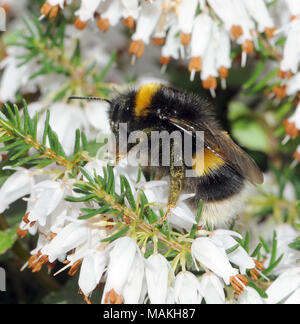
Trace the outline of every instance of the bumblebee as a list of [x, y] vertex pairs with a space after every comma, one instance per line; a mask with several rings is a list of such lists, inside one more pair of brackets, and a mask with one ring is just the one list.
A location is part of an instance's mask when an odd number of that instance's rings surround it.
[[[204, 162], [197, 167], [197, 163], [187, 167], [183, 160], [181, 165], [175, 164], [175, 160], [173, 142], [170, 143], [170, 166], [161, 165], [154, 167], [159, 176], [169, 175], [170, 181], [167, 210], [161, 222], [165, 220], [170, 212], [177, 204], [181, 193], [195, 193], [194, 197], [188, 200], [189, 205], [196, 211], [201, 198], [203, 202], [202, 220], [213, 226], [227, 225], [241, 209], [244, 196], [250, 183], [260, 185], [263, 181], [263, 176], [252, 158], [239, 147], [219, 125], [211, 107], [202, 99], [196, 95], [159, 84], [146, 84], [135, 90], [131, 90], [126, 93], [120, 94], [111, 100], [106, 100], [110, 103], [109, 117], [112, 130], [117, 138], [120, 123], [126, 123], [128, 132], [143, 131], [150, 137], [151, 132], [155, 130], [171, 133], [176, 131], [182, 134], [190, 134], [195, 141], [196, 132], [204, 132], [203, 145], [200, 151], [192, 144], [192, 157], [196, 160], [201, 158]], [[196, 177], [186, 177], [186, 168], [194, 169]], [[132, 149], [129, 145], [128, 152]]]

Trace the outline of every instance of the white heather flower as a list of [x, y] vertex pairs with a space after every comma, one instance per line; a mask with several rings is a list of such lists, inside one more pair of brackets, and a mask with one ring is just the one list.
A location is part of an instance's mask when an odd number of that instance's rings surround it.
[[178, 304], [200, 304], [202, 299], [202, 298], [199, 281], [195, 275], [188, 271], [183, 271], [178, 274], [175, 279], [174, 285], [174, 289], [175, 301]]
[[[207, 51], [207, 47], [208, 47], [212, 39], [213, 20], [208, 14], [204, 13], [197, 16], [194, 22], [192, 34], [191, 39], [191, 56], [192, 58], [189, 65], [189, 69], [191, 73], [191, 80], [193, 80], [195, 73], [200, 71], [204, 55]], [[214, 60], [214, 58], [211, 59]]]
[[109, 134], [111, 131], [109, 120], [108, 116], [109, 116], [108, 112], [109, 108], [108, 104], [103, 102], [90, 102], [86, 103], [83, 110], [89, 123], [95, 130], [100, 131], [105, 134]]
[[[240, 267], [240, 270], [242, 274], [246, 274], [246, 269], [251, 269], [255, 268], [255, 264], [253, 260], [244, 249], [240, 246], [236, 249], [236, 250], [229, 254], [228, 253], [228, 258], [231, 262]], [[239, 243], [231, 236], [235, 236], [241, 238], [242, 238], [238, 233], [230, 231], [222, 230], [217, 230], [213, 232], [212, 236], [212, 240], [217, 244], [220, 244], [225, 248], [223, 249], [227, 250], [234, 247]]]
[[298, 199], [297, 198], [295, 188], [291, 181], [287, 181], [284, 187], [284, 189], [282, 194], [283, 196], [283, 198], [291, 202], [292, 202]]
[[[205, 54], [203, 60], [203, 65], [201, 73], [201, 78], [203, 87], [208, 90], [210, 90], [212, 96], [215, 97], [215, 90], [217, 86], [217, 82], [216, 78], [218, 74], [216, 63], [216, 44], [215, 39], [212, 39], [209, 43]], [[213, 29], [217, 28], [216, 24]]]
[[214, 11], [224, 23], [227, 30], [230, 30], [232, 26], [236, 24], [240, 25], [241, 22], [237, 22], [238, 19], [236, 13], [234, 5], [232, 0], [227, 0], [226, 2], [223, 0], [207, 0], [208, 4], [211, 6]]
[[[92, 176], [94, 176], [94, 173], [96, 173], [96, 175], [102, 176], [104, 175], [103, 168], [104, 167], [106, 167], [107, 163], [103, 162], [102, 160], [96, 159], [87, 163], [83, 168]], [[84, 175], [84, 179], [87, 180], [85, 177]]]
[[208, 238], [197, 238], [192, 244], [191, 251], [192, 257], [201, 263], [204, 266], [220, 277], [222, 277], [226, 284], [229, 285], [230, 281], [230, 277], [235, 277], [238, 273], [237, 269], [234, 269], [230, 264], [224, 248], [216, 245], [212, 239]]
[[166, 304], [175, 304], [175, 292], [173, 287], [169, 287], [167, 295]]
[[146, 267], [145, 271], [147, 284], [148, 294], [151, 304], [165, 304], [167, 297], [169, 276], [170, 270], [170, 266], [167, 260], [160, 254], [152, 254], [146, 261]]
[[264, 32], [266, 28], [270, 28], [270, 29], [274, 27], [274, 23], [265, 4], [263, 0], [256, 0], [254, 1], [244, 0], [242, 1], [248, 12], [251, 16], [257, 23], [259, 32]]
[[19, 14], [24, 14], [27, 5], [27, 1], [21, 0], [23, 1], [7, 0], [1, 0], [0, 2], [0, 6], [6, 5], [9, 9], [9, 11], [12, 11], [17, 18]]
[[189, 208], [187, 204], [183, 202], [179, 202], [177, 206], [174, 208], [172, 208], [171, 212], [168, 218], [169, 223], [175, 226], [175, 227], [184, 229], [188, 231], [190, 231], [193, 225], [196, 224], [195, 219], [195, 215], [191, 209]]
[[289, 96], [297, 94], [298, 91], [300, 91], [300, 72], [297, 73], [297, 74], [292, 77], [292, 78], [287, 81], [287, 95]]
[[296, 20], [290, 24], [287, 34], [287, 39], [285, 43], [284, 48], [283, 58], [280, 64], [280, 67], [281, 71], [288, 72], [290, 71], [295, 74], [298, 70], [298, 67], [300, 59], [300, 21]]
[[137, 19], [139, 12], [139, 5], [138, 0], [120, 0], [122, 7], [122, 14], [124, 18], [132, 17], [133, 19]]
[[218, 28], [219, 32], [217, 36], [217, 44], [216, 63], [218, 70], [219, 68], [224, 67], [228, 69], [231, 67], [231, 60], [230, 56], [231, 50], [230, 38], [228, 32], [223, 28]]
[[[63, 10], [64, 6], [65, 0], [47, 0], [47, 4], [48, 3], [52, 6], [54, 6], [59, 5]], [[69, 3], [72, 1], [68, 0]]]
[[[284, 120], [284, 124], [285, 132], [288, 136], [287, 138], [291, 138], [294, 139], [298, 136], [300, 129], [300, 104], [297, 105], [296, 110], [288, 119]], [[299, 80], [300, 82], [300, 77]], [[299, 88], [300, 90], [300, 85]]]
[[187, 1], [181, 1], [179, 5], [178, 6], [178, 17], [179, 27], [181, 31], [185, 34], [191, 34], [193, 26], [194, 18], [195, 16], [198, 3], [198, 0], [191, 0]]
[[283, 303], [286, 304], [299, 305], [300, 303], [300, 288], [299, 288]]
[[217, 77], [218, 75], [216, 64], [216, 43], [214, 37], [212, 40], [210, 37], [209, 41], [208, 46], [205, 53], [203, 61], [203, 67], [201, 73], [201, 79], [204, 80], [208, 79], [210, 76]]
[[37, 243], [35, 249], [31, 250], [30, 253], [32, 255], [36, 255], [45, 245], [49, 243], [49, 242], [48, 238], [44, 235], [39, 235]]
[[141, 4], [141, 9], [137, 22], [136, 30], [134, 34], [132, 36], [132, 40], [137, 41], [143, 41], [143, 43], [148, 44], [149, 44], [151, 36], [161, 15], [161, 0], [158, 0], [152, 3], [151, 3], [143, 1]]
[[56, 260], [59, 256], [63, 255], [69, 251], [84, 243], [87, 239], [89, 230], [85, 225], [83, 227], [84, 221], [78, 221], [67, 224], [50, 242], [50, 243], [43, 247], [41, 251], [43, 255], [49, 255], [49, 261], [52, 262]]
[[139, 255], [136, 255], [132, 265], [132, 269], [129, 274], [126, 282], [123, 289], [123, 293], [124, 303], [127, 304], [138, 304], [140, 300], [142, 293], [143, 284], [145, 280], [144, 275], [145, 262], [143, 258]]
[[152, 180], [154, 181], [149, 181], [141, 184], [137, 187], [141, 188], [146, 196], [149, 203], [167, 203], [168, 182], [163, 180]]
[[221, 84], [223, 89], [227, 88], [226, 87], [226, 79], [228, 78], [229, 72], [230, 67], [231, 69], [232, 64], [230, 54], [231, 56], [231, 44], [229, 32], [222, 28], [217, 27], [215, 32], [216, 44], [216, 67], [218, 71], [219, 76], [221, 80]]
[[109, 7], [106, 7], [104, 11], [101, 11], [101, 19], [107, 19], [109, 22], [110, 26], [115, 26], [119, 21], [122, 15], [122, 8], [120, 2], [121, 1], [111, 1], [108, 6]]
[[15, 57], [8, 55], [8, 57], [4, 58], [0, 64], [0, 68], [4, 68], [3, 74], [1, 78], [0, 89], [0, 101], [4, 102], [9, 101], [15, 102], [16, 98], [16, 94], [21, 86], [25, 84], [28, 80], [28, 65], [23, 65], [22, 67], [18, 67], [19, 63]]
[[[84, 206], [80, 203], [79, 203], [75, 205], [71, 203], [64, 200], [62, 200], [52, 213], [51, 213], [49, 217], [47, 217], [47, 221], [45, 226], [48, 230], [50, 232], [55, 233], [59, 233], [64, 227], [66, 223], [67, 219], [72, 219], [70, 218], [76, 219], [80, 213], [80, 208]], [[45, 230], [45, 228], [43, 228], [43, 233]]]
[[243, 38], [250, 38], [251, 40], [250, 31], [251, 31], [255, 29], [255, 25], [253, 21], [250, 17], [242, 1], [240, 0], [231, 0], [233, 4], [235, 11], [235, 17], [237, 20], [237, 25], [239, 22], [243, 29]]
[[106, 255], [104, 251], [90, 251], [84, 258], [81, 266], [79, 280], [78, 284], [85, 296], [89, 296], [94, 289], [95, 289], [99, 282], [104, 272], [107, 263], [107, 259]]
[[178, 23], [177, 22], [177, 20], [172, 13], [166, 13], [165, 15], [161, 15], [161, 18], [158, 23], [153, 34], [153, 38], [164, 39], [165, 39], [167, 32], [170, 28], [170, 27], [174, 25], [174, 22]]
[[163, 58], [167, 58], [171, 57], [175, 59], [179, 59], [180, 38], [178, 36], [179, 28], [177, 22], [174, 22], [167, 34], [166, 41], [161, 51], [161, 55]]
[[225, 300], [224, 283], [217, 276], [212, 273], [205, 273], [201, 278], [200, 284], [201, 290], [202, 295], [205, 300], [206, 304], [225, 304]]
[[264, 304], [264, 302], [256, 290], [251, 287], [247, 287], [247, 291], [246, 289], [239, 297], [238, 300], [238, 304], [249, 304], [253, 305], [258, 304]]
[[[294, 229], [291, 225], [287, 224], [283, 224], [275, 227], [274, 229], [277, 235], [277, 257], [280, 257], [283, 253], [283, 257], [280, 263], [272, 272], [272, 274], [278, 275], [284, 272], [290, 268], [296, 266], [297, 262], [300, 258], [300, 252], [296, 250], [289, 247], [289, 244], [293, 242], [299, 236], [299, 232]], [[270, 255], [266, 261], [266, 269], [269, 265], [270, 259]]]
[[[139, 172], [139, 168], [130, 166], [126, 158], [119, 161], [117, 166], [113, 169], [115, 180], [115, 191], [117, 194], [121, 194], [121, 184], [120, 175], [125, 176], [128, 181], [133, 194], [136, 199], [137, 197], [137, 188], [142, 185], [145, 181], [144, 174], [141, 175], [140, 184], [139, 186], [136, 184]], [[103, 177], [104, 175], [103, 167], [107, 166], [106, 162], [99, 160], [95, 160], [86, 164], [84, 168], [91, 176], [94, 176], [94, 172], [96, 172], [96, 175]]]
[[[87, 120], [82, 109], [75, 105], [71, 105], [61, 102], [59, 102], [52, 105], [50, 109], [50, 121], [49, 123], [53, 131], [57, 134], [58, 138], [64, 149], [66, 154], [69, 155], [73, 153], [75, 140], [75, 134], [77, 129], [89, 131], [88, 121]], [[38, 125], [38, 141], [42, 141], [43, 132], [46, 116], [46, 112], [42, 112], [39, 118]], [[41, 111], [43, 106], [39, 103], [38, 103], [28, 105], [28, 109], [31, 117], [34, 117], [35, 112], [39, 109]], [[102, 107], [100, 107], [100, 114], [102, 114]]]
[[45, 180], [35, 185], [32, 189], [30, 197], [28, 201], [27, 212], [30, 216], [28, 218], [30, 222], [38, 221], [38, 223], [43, 227], [46, 223], [46, 218], [52, 213], [62, 200], [64, 197], [65, 189], [63, 183], [57, 181]]
[[297, 0], [285, 0], [287, 4], [289, 10], [293, 16], [297, 16], [300, 15], [300, 2]]
[[284, 301], [287, 298], [293, 293], [300, 287], [300, 268], [298, 267], [294, 267], [296, 268], [291, 268], [287, 270], [276, 279], [271, 286], [267, 289], [266, 293], [267, 293], [268, 297], [266, 300], [267, 305], [268, 304], [277, 304]]
[[79, 17], [79, 19], [83, 22], [85, 22], [90, 19], [93, 19], [95, 11], [96, 11], [101, 1], [104, 1], [102, 0], [81, 0], [81, 5], [80, 9], [75, 12], [75, 15]]
[[22, 168], [16, 168], [16, 172], [9, 177], [2, 186], [0, 190], [0, 213], [4, 212], [8, 208], [10, 204], [26, 195], [30, 193], [34, 184], [34, 179], [32, 171]]
[[111, 250], [109, 253], [109, 260], [107, 270], [107, 277], [102, 299], [102, 302], [104, 302], [107, 293], [113, 289], [118, 295], [122, 295], [125, 284], [126, 285], [128, 278], [133, 270], [133, 266], [136, 266], [135, 259], [138, 258], [142, 258], [140, 251], [135, 241], [128, 237], [121, 237], [114, 242], [110, 244]]

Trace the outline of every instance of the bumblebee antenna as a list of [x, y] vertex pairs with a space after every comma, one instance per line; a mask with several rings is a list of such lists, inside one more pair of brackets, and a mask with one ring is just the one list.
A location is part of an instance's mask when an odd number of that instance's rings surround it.
[[105, 98], [93, 97], [82, 97], [72, 96], [68, 98], [68, 101], [73, 100], [81, 100], [96, 101], [104, 101], [109, 103], [109, 104], [113, 103], [111, 101]]

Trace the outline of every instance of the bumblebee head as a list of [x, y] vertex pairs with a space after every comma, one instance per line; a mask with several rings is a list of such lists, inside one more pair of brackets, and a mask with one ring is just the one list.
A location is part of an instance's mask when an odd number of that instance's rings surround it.
[[120, 94], [111, 100], [109, 113], [110, 125], [113, 132], [117, 132], [119, 123], [130, 123], [134, 118], [134, 112], [135, 99], [136, 91], [132, 90], [128, 92], [123, 94]]
[[129, 129], [133, 130], [142, 128], [142, 126], [147, 127], [149, 123], [149, 118], [147, 118], [151, 116], [151, 102], [154, 95], [155, 95], [162, 85], [160, 84], [151, 83], [142, 86], [137, 90], [131, 90], [126, 93], [120, 94], [115, 97], [111, 100], [103, 98], [85, 97], [70, 97], [69, 100], [74, 99], [83, 99], [91, 101], [103, 101], [108, 102], [110, 106], [109, 113], [110, 125], [113, 132], [118, 132], [119, 123], [126, 123], [129, 125]]
[[131, 130], [139, 129], [148, 127], [149, 119], [151, 115], [151, 102], [153, 97], [157, 92], [161, 85], [152, 83], [141, 86], [138, 90], [131, 90], [127, 93], [121, 94], [111, 100], [110, 117], [111, 127], [113, 131], [117, 132], [119, 123], [127, 123]]

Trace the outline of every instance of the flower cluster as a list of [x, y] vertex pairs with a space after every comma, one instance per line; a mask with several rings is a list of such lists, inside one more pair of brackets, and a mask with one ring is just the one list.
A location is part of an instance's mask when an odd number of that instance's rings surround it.
[[[286, 141], [299, 139], [300, 125], [299, 19], [300, 13], [300, 0], [80, 0], [47, 0], [41, 7], [41, 18], [54, 19], [63, 13], [52, 25], [47, 19], [25, 18], [20, 30], [4, 32], [5, 54], [0, 47], [1, 60], [0, 101], [20, 102], [23, 95], [30, 101], [19, 111], [17, 105], [3, 105], [0, 114], [0, 234], [12, 232], [14, 236], [4, 248], [0, 237], [0, 251], [7, 251], [15, 241], [15, 228], [19, 239], [34, 235], [36, 244], [23, 268], [36, 273], [47, 266], [50, 275], [61, 276], [64, 271], [70, 276], [78, 275], [78, 284], [85, 301], [89, 304], [99, 291], [102, 295], [96, 302], [111, 304], [130, 303], [173, 304], [249, 304], [300, 303], [300, 259], [298, 179], [286, 178], [286, 173], [275, 169], [266, 178], [276, 175], [277, 183], [267, 183], [249, 198], [251, 221], [247, 222], [247, 208], [243, 219], [232, 214], [233, 224], [219, 224], [214, 228], [206, 222], [206, 206], [200, 201], [198, 213], [189, 207], [188, 201], [194, 194], [182, 194], [176, 207], [172, 208], [165, 222], [158, 222], [167, 209], [169, 182], [168, 177], [158, 178], [130, 165], [124, 158], [114, 168], [105, 160], [100, 149], [94, 158], [94, 152], [110, 131], [106, 102], [67, 101], [68, 96], [110, 97], [115, 85], [135, 80], [137, 85], [144, 83], [141, 76], [136, 81], [131, 72], [138, 74], [139, 63], [131, 67], [121, 61], [128, 58], [128, 48], [133, 62], [141, 57], [152, 76], [165, 70], [172, 59], [185, 59], [192, 81], [199, 72], [203, 87], [215, 94], [219, 77], [223, 89], [228, 83], [232, 91], [231, 80], [227, 80], [234, 61], [247, 65], [247, 56], [256, 51], [254, 73], [243, 87], [242, 93], [251, 95], [265, 92], [268, 96], [261, 96], [255, 118], [259, 119], [263, 104], [280, 105], [277, 119], [279, 125], [291, 107], [297, 107], [284, 122]], [[36, 5], [28, 1], [0, 0], [0, 4], [11, 17], [10, 23], [18, 28], [21, 24], [18, 18]], [[21, 199], [27, 203], [26, 210], [22, 210], [22, 219], [3, 227], [11, 205]], [[249, 117], [255, 113], [237, 104], [234, 112], [244, 131], [249, 125], [255, 141], [261, 141], [255, 137], [258, 124], [243, 123], [245, 114]], [[157, 67], [146, 46], [155, 44], [154, 56], [161, 49], [160, 62], [162, 67]], [[269, 112], [262, 117], [264, 126], [274, 127], [274, 115]], [[277, 166], [278, 159], [276, 145], [277, 139], [271, 138], [272, 156]], [[121, 20], [128, 33], [115, 27]], [[295, 161], [300, 161], [300, 145], [294, 155]], [[265, 69], [274, 69], [270, 75], [264, 75]], [[131, 36], [130, 46], [126, 37]], [[75, 295], [78, 288], [72, 287]]]
[[[122, 20], [123, 25], [134, 31], [131, 37], [132, 41], [129, 47], [129, 52], [133, 58], [140, 58], [151, 41], [156, 45], [161, 46], [161, 54], [160, 61], [164, 71], [171, 59], [189, 58], [188, 68], [191, 74], [191, 80], [195, 78], [195, 73], [200, 72], [204, 89], [210, 89], [213, 95], [217, 85], [217, 78], [220, 78], [224, 87], [232, 62], [231, 53], [232, 41], [236, 44], [241, 46], [242, 52], [242, 66], [245, 66], [247, 55], [252, 54], [258, 45], [258, 41], [263, 32], [270, 39], [281, 32], [288, 36], [283, 53], [283, 58], [280, 64], [280, 76], [285, 78], [297, 72], [299, 63], [299, 4], [293, 0], [285, 0], [285, 5], [290, 11], [291, 22], [286, 21], [284, 26], [277, 29], [274, 20], [271, 15], [264, 0], [253, 1], [249, 0], [229, 0], [225, 2], [221, 0], [162, 0], [148, 1], [128, 0], [124, 1], [110, 0], [96, 0], [90, 1], [82, 0], [80, 9], [74, 13], [77, 17], [74, 23], [76, 27], [81, 30], [85, 28], [89, 20], [95, 20], [99, 29], [104, 32]], [[41, 14], [52, 19], [57, 15], [58, 10], [72, 1], [49, 0], [41, 7]], [[278, 87], [275, 92], [278, 97], [283, 91], [282, 87]]]
[[[95, 211], [92, 218], [83, 219], [83, 211], [98, 207], [95, 202], [71, 202], [69, 197], [80, 198], [82, 194], [74, 192], [74, 185], [78, 180], [64, 176], [61, 180], [53, 181], [53, 174], [57, 176], [63, 169], [56, 167], [46, 170], [17, 168], [1, 188], [0, 193], [1, 202], [6, 202], [1, 207], [1, 212], [8, 208], [10, 203], [28, 194], [26, 213], [17, 232], [20, 237], [25, 237], [28, 232], [39, 236], [36, 248], [31, 251], [31, 256], [24, 266], [29, 268], [34, 272], [40, 271], [43, 265], [52, 270], [58, 261], [63, 265], [56, 275], [67, 269], [70, 276], [80, 271], [78, 284], [85, 299], [89, 304], [92, 292], [103, 287], [102, 303], [142, 303], [149, 302], [154, 304], [177, 303], [201, 303], [204, 298], [206, 303], [273, 303], [285, 301], [289, 297], [288, 302], [299, 301], [300, 273], [296, 265], [299, 255], [287, 246], [297, 235], [290, 227], [278, 228], [277, 253], [286, 253], [280, 267], [271, 273], [282, 275], [267, 289], [268, 298], [264, 299], [257, 291], [248, 285], [247, 272], [252, 280], [256, 280], [260, 277], [267, 279], [263, 273], [264, 266], [238, 243], [243, 241], [242, 235], [234, 231], [222, 230], [207, 231], [203, 229], [204, 224], [196, 223], [193, 213], [185, 203], [186, 195], [182, 195], [180, 202], [168, 218], [169, 226], [178, 234], [178, 241], [185, 240], [174, 259], [168, 257], [169, 251], [159, 250], [155, 236], [150, 240], [151, 235], [146, 236], [138, 228], [138, 223], [124, 236], [117, 238], [113, 241], [108, 240], [118, 231], [119, 222], [116, 216]], [[120, 175], [125, 175], [129, 183], [134, 199], [138, 200], [139, 194], [142, 189], [152, 209], [157, 212], [156, 204], [167, 205], [167, 182], [162, 180], [146, 181], [136, 168], [130, 166], [123, 159], [118, 166], [114, 168], [115, 190], [117, 194], [121, 194], [121, 182], [117, 180]], [[92, 160], [84, 166], [85, 173], [78, 175], [78, 179], [87, 180], [88, 173], [105, 178], [104, 168], [105, 164], [99, 160]], [[273, 253], [262, 254], [267, 269], [274, 268]], [[196, 224], [198, 228], [195, 239], [183, 239], [187, 236], [179, 234], [190, 230]], [[225, 290], [229, 284], [236, 294], [226, 298]], [[283, 291], [279, 289], [289, 280], [293, 282]], [[150, 247], [155, 249], [150, 256], [146, 256]], [[191, 257], [190, 262], [186, 258], [187, 252]], [[125, 203], [130, 207], [129, 200]]]

